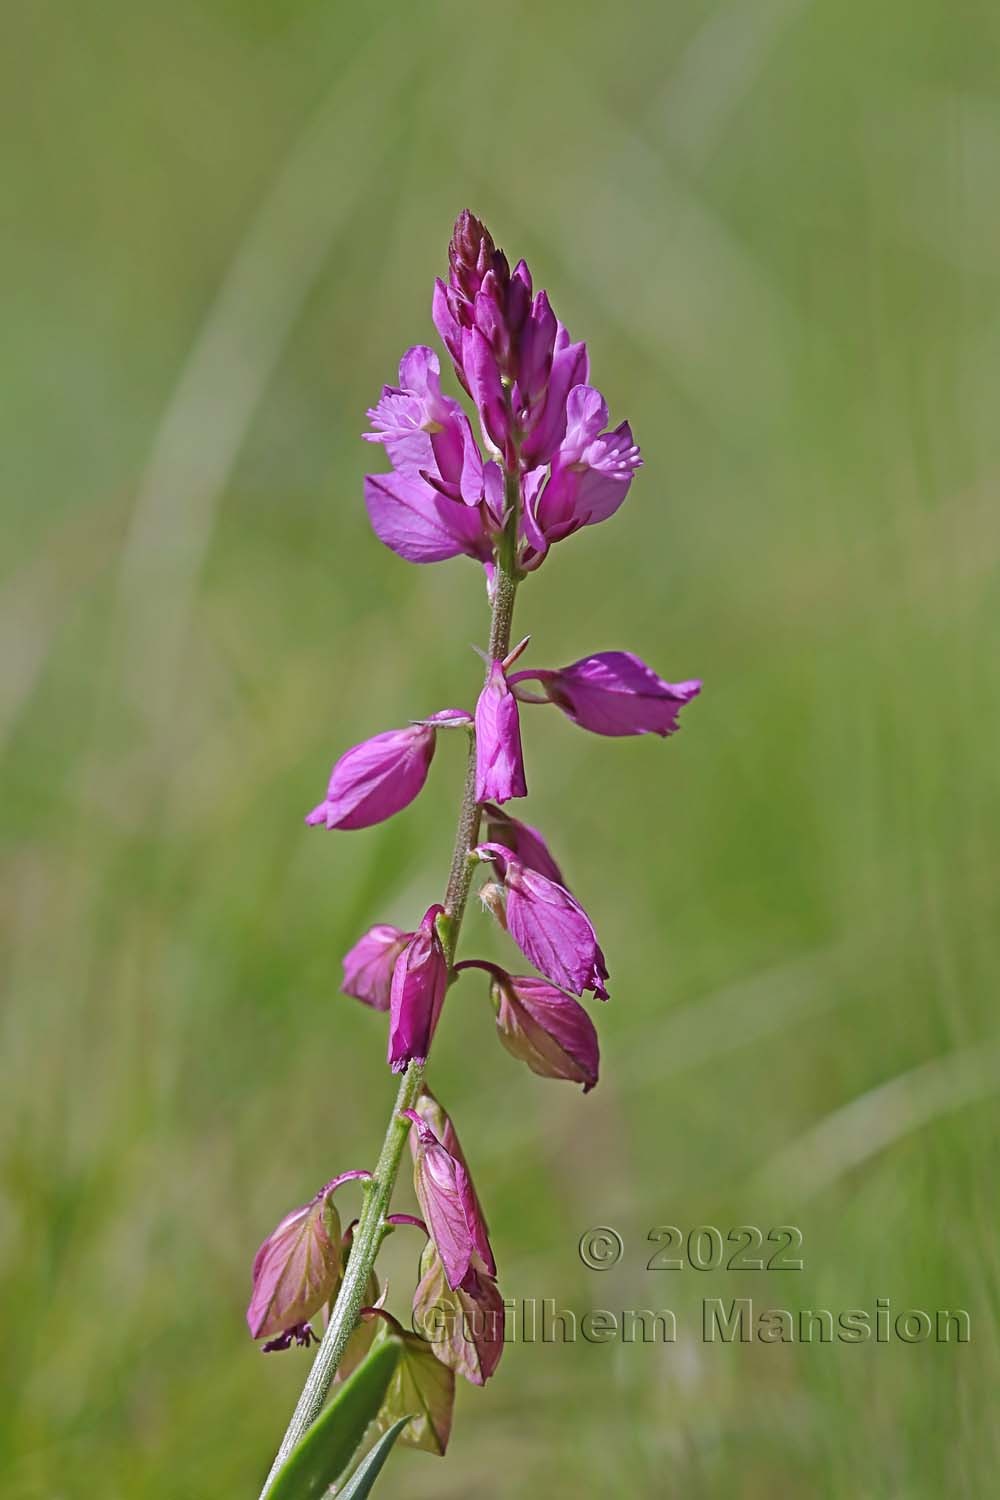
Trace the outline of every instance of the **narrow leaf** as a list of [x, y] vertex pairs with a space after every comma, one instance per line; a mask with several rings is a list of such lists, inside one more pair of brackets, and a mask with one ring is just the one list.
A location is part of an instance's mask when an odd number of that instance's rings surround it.
[[368, 1496], [383, 1465], [393, 1445], [411, 1417], [403, 1415], [384, 1432], [342, 1489], [338, 1491], [338, 1500], [362, 1500]]
[[370, 1424], [378, 1413], [397, 1368], [402, 1350], [401, 1340], [391, 1336], [380, 1341], [350, 1378], [344, 1383], [286, 1460], [270, 1491], [270, 1500], [318, 1500], [345, 1469]]

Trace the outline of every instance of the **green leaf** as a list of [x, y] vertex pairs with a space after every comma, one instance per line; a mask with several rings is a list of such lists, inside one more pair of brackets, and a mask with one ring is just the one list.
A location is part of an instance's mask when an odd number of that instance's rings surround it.
[[409, 1415], [400, 1418], [384, 1432], [345, 1485], [338, 1493], [338, 1500], [362, 1500], [368, 1496], [383, 1465], [394, 1443], [410, 1419]]
[[270, 1500], [318, 1500], [345, 1469], [370, 1424], [377, 1415], [396, 1373], [403, 1350], [401, 1341], [393, 1335], [380, 1341], [356, 1371], [341, 1387], [289, 1456], [270, 1490]]
[[383, 1431], [405, 1414], [411, 1414], [411, 1421], [401, 1435], [400, 1444], [444, 1455], [450, 1435], [455, 1385], [455, 1373], [438, 1360], [430, 1343], [413, 1333], [404, 1332], [399, 1335], [402, 1346], [399, 1361], [387, 1390], [384, 1404], [378, 1415], [378, 1425]]

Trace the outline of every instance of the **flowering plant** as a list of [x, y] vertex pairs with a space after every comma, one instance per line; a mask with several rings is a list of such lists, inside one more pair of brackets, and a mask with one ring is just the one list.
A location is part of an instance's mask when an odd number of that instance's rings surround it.
[[[503, 1350], [503, 1306], [486, 1221], [453, 1123], [424, 1080], [428, 1058], [450, 985], [472, 970], [486, 973], [502, 1046], [538, 1075], [594, 1087], [599, 1073], [598, 1033], [580, 997], [608, 998], [609, 969], [592, 924], [538, 830], [514, 817], [504, 805], [528, 794], [519, 715], [523, 705], [552, 703], [583, 729], [606, 736], [673, 733], [681, 710], [701, 689], [698, 681], [669, 684], [631, 652], [599, 652], [561, 668], [515, 668], [528, 642], [510, 648], [517, 586], [577, 529], [609, 519], [624, 502], [642, 459], [627, 421], [611, 429], [605, 400], [590, 384], [586, 345], [572, 340], [522, 260], [513, 269], [480, 220], [463, 211], [451, 235], [448, 281], [436, 281], [431, 315], [460, 385], [474, 406], [480, 437], [459, 400], [442, 392], [439, 358], [429, 347], [412, 347], [371, 411], [367, 441], [383, 445], [391, 469], [365, 478], [365, 501], [374, 532], [408, 562], [431, 563], [464, 554], [483, 567], [491, 614], [485, 681], [473, 713], [450, 707], [369, 739], [342, 754], [332, 769], [325, 797], [305, 821], [327, 829], [360, 830], [395, 815], [416, 798], [425, 784], [441, 731], [467, 735], [469, 754], [454, 854], [443, 902], [431, 905], [412, 932], [379, 922], [360, 937], [344, 959], [344, 992], [388, 1016], [387, 1062], [402, 1077], [375, 1169], [344, 1172], [281, 1221], [256, 1254], [248, 1319], [251, 1334], [273, 1351], [316, 1339], [311, 1319], [325, 1310], [326, 1329], [263, 1495], [314, 1494], [336, 1479], [372, 1421], [382, 1435], [351, 1481], [352, 1493], [366, 1493], [394, 1440], [443, 1454], [450, 1432], [455, 1373], [481, 1386], [495, 1371]], [[426, 1235], [413, 1304], [414, 1325], [424, 1327], [428, 1312], [451, 1312], [446, 1338], [427, 1338], [404, 1328], [384, 1307], [374, 1265], [384, 1236], [404, 1223]], [[537, 973], [516, 975], [480, 959], [455, 962], [459, 934], [475, 871], [490, 871], [481, 899]], [[422, 1218], [390, 1213], [392, 1193], [408, 1137]], [[344, 1230], [334, 1198], [351, 1178], [363, 1181], [361, 1215]], [[317, 1420], [334, 1380], [340, 1392]]]

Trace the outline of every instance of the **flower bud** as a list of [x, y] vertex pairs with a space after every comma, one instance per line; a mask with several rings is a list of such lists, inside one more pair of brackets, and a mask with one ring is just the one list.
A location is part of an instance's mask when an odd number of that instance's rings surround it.
[[388, 1062], [394, 1072], [402, 1071], [411, 1061], [425, 1062], [448, 987], [448, 965], [435, 921], [444, 909], [439, 904], [428, 908], [418, 930], [400, 951], [393, 972], [390, 990], [390, 1018]]
[[538, 1075], [581, 1083], [586, 1094], [598, 1081], [599, 1051], [596, 1029], [583, 1006], [565, 992], [537, 976], [513, 976], [496, 969], [491, 986], [491, 995], [495, 1009], [498, 1035], [505, 1048]]
[[343, 958], [344, 979], [341, 988], [343, 993], [358, 999], [378, 1010], [389, 1010], [392, 977], [397, 957], [414, 935], [387, 924], [377, 924], [368, 930]]
[[476, 735], [476, 800], [502, 803], [512, 798], [525, 796], [527, 792], [523, 762], [517, 701], [509, 691], [502, 661], [493, 661], [484, 687], [478, 700], [475, 717]]
[[528, 430], [521, 451], [525, 464], [530, 468], [546, 464], [551, 460], [562, 442], [567, 426], [567, 403], [570, 392], [573, 388], [586, 382], [590, 370], [586, 346], [583, 342], [571, 343], [564, 327], [557, 323], [553, 354], [544, 393], [523, 407], [525, 425]]
[[534, 300], [521, 338], [517, 388], [517, 399], [521, 411], [526, 418], [534, 405], [544, 392], [551, 372], [557, 328], [557, 322], [546, 293], [542, 290]]
[[462, 332], [462, 363], [470, 394], [478, 409], [484, 434], [497, 450], [510, 462], [511, 421], [500, 373], [494, 354], [486, 338], [477, 326]]
[[469, 301], [474, 300], [487, 274], [492, 272], [505, 288], [509, 275], [509, 265], [502, 251], [498, 251], [487, 227], [468, 210], [463, 210], [456, 221], [449, 247], [450, 282], [453, 288]]

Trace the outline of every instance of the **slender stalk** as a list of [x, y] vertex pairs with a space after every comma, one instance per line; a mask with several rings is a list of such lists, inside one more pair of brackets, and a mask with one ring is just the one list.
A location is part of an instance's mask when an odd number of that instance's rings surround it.
[[[411, 1063], [402, 1077], [374, 1174], [365, 1184], [364, 1202], [340, 1289], [305, 1384], [259, 1498], [264, 1500], [285, 1460], [319, 1414], [347, 1344], [357, 1324], [368, 1281], [381, 1241], [410, 1123], [401, 1114], [416, 1105], [423, 1080], [425, 1066]], [[476, 749], [474, 732], [470, 732], [468, 761], [451, 868], [444, 903], [447, 920], [441, 923], [441, 937], [449, 967], [453, 966], [459, 934], [470, 889], [473, 865], [468, 856], [478, 841], [482, 809], [476, 800]], [[502, 659], [509, 651], [514, 604], [518, 580], [516, 557], [520, 494], [519, 474], [516, 467], [505, 472], [505, 492], [508, 518], [498, 551], [489, 639], [489, 660]]]

